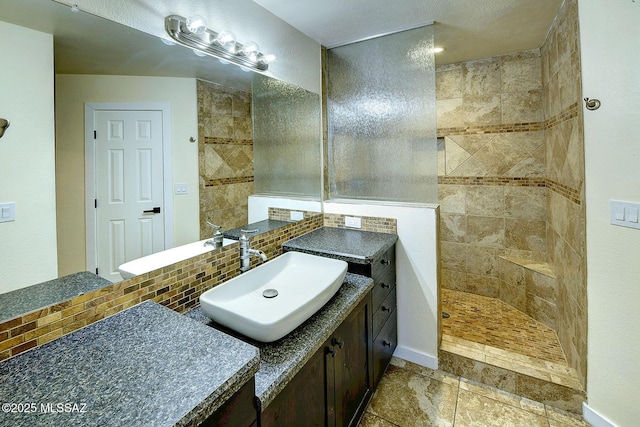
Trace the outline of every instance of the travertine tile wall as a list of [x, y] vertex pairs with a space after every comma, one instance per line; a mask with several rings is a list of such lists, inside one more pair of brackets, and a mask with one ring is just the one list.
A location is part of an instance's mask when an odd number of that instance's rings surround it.
[[439, 148], [439, 199], [441, 206], [440, 236], [441, 240], [442, 287], [513, 301], [518, 298], [519, 289], [502, 285], [499, 272], [499, 256], [541, 260], [545, 258], [546, 246], [546, 223], [545, 152], [540, 51], [532, 50], [519, 53], [463, 63], [440, 66], [436, 69], [436, 82], [438, 134], [441, 138]]
[[247, 223], [248, 198], [254, 191], [253, 141], [251, 107], [251, 94], [227, 89], [215, 84], [197, 80], [199, 166], [200, 180], [199, 184], [200, 198], [200, 235], [202, 239], [210, 237], [214, 231], [204, 223], [207, 219], [215, 224], [222, 226], [223, 230], [235, 228]]
[[[0, 361], [46, 343], [139, 303], [150, 299], [178, 312], [183, 312], [196, 305], [199, 297], [203, 292], [239, 274], [240, 263], [238, 242], [218, 250], [209, 252], [164, 268], [135, 277], [13, 319], [0, 323]], [[281, 245], [289, 239], [297, 237], [323, 225], [323, 215], [317, 214], [253, 238], [252, 247], [263, 250], [270, 259], [281, 254]], [[255, 258], [252, 263], [257, 263]]]
[[585, 248], [584, 160], [584, 149], [579, 38], [578, 19], [578, 6], [576, 0], [566, 0], [563, 5], [542, 47], [542, 75], [546, 124], [547, 230], [547, 250], [549, 261], [553, 264], [558, 284], [557, 306], [558, 310], [557, 332], [569, 363], [577, 371], [582, 383], [586, 384], [587, 306]]
[[[555, 325], [570, 366], [576, 369], [584, 385], [586, 378], [586, 313], [584, 181], [584, 160], [580, 57], [576, 0], [566, 0], [541, 49], [464, 63], [441, 66], [436, 71], [439, 149], [439, 185], [441, 209], [441, 225], [442, 287], [494, 297], [535, 312], [529, 314]], [[545, 291], [545, 305], [529, 304], [521, 299], [526, 292], [517, 286], [510, 286], [499, 280], [502, 266], [510, 263], [498, 262], [500, 256], [550, 262], [557, 281], [553, 296]]]

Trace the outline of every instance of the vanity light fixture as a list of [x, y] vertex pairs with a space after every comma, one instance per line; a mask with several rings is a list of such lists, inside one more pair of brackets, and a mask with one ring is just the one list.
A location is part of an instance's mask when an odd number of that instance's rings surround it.
[[177, 42], [196, 51], [215, 57], [223, 61], [227, 61], [248, 69], [264, 71], [268, 69], [269, 63], [276, 59], [274, 55], [266, 55], [260, 52], [256, 42], [248, 42], [244, 45], [237, 42], [234, 34], [229, 31], [222, 31], [218, 33], [206, 27], [206, 21], [200, 15], [187, 18], [177, 15], [170, 15], [165, 18], [165, 30], [170, 37]]

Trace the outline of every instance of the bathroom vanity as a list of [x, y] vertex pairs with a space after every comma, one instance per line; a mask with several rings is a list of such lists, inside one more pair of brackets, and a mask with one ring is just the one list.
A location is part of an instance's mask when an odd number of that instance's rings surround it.
[[[228, 411], [227, 401], [236, 402], [238, 391], [248, 388], [251, 393], [247, 404], [252, 407], [253, 377], [259, 366], [258, 350], [250, 345], [192, 320], [150, 301], [138, 305], [30, 351], [0, 363], [0, 399], [4, 405], [0, 417], [0, 425], [23, 426], [53, 425], [76, 426], [120, 426], [124, 425], [185, 426], [197, 425], [211, 417], [219, 416], [218, 411]], [[253, 410], [252, 422], [257, 418]]]
[[370, 312], [371, 316], [369, 320], [372, 328], [371, 359], [371, 373], [374, 390], [377, 386], [390, 361], [397, 344], [396, 282], [395, 249], [397, 238], [396, 234], [381, 233], [339, 228], [323, 227], [289, 241], [283, 245], [283, 251], [297, 251], [340, 259], [348, 262], [348, 272], [373, 278], [375, 285], [371, 293]]
[[[0, 425], [63, 425], [68, 426], [117, 425], [193, 426], [200, 425], [250, 426], [354, 425], [358, 422], [395, 348], [395, 278], [394, 255], [397, 236], [321, 228], [286, 244], [286, 250], [299, 250], [348, 261], [349, 270], [341, 286], [329, 302], [293, 331], [275, 342], [257, 342], [213, 322], [197, 307], [182, 315], [149, 300], [41, 346], [0, 363], [0, 401], [15, 403], [15, 412], [0, 412]], [[321, 237], [348, 247], [320, 245], [317, 239]]]

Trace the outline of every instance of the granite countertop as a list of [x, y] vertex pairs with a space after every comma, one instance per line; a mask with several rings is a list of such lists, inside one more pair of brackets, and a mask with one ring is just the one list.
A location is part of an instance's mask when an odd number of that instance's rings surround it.
[[374, 286], [373, 280], [363, 276], [347, 273], [343, 284], [331, 300], [320, 310], [295, 330], [280, 340], [270, 343], [263, 343], [252, 340], [227, 329], [209, 319], [199, 306], [191, 310], [184, 315], [202, 323], [235, 336], [259, 348], [260, 352], [260, 367], [255, 376], [256, 386], [256, 395], [260, 404], [261, 411], [269, 405], [295, 375], [331, 335], [349, 314]]
[[58, 303], [112, 284], [110, 281], [90, 272], [80, 272], [5, 293], [0, 295], [0, 322], [8, 320], [54, 304]]
[[[147, 301], [37, 348], [0, 363], [0, 403], [34, 404], [35, 413], [13, 413], [4, 411], [0, 412], [0, 425], [25, 426], [62, 425], [67, 426], [190, 426], [199, 424], [217, 409], [255, 374], [259, 365], [258, 349], [242, 341], [203, 325], [151, 301]], [[68, 404], [73, 412], [59, 413], [41, 413], [48, 403], [54, 410], [59, 403]]]
[[283, 251], [296, 251], [336, 258], [359, 264], [370, 264], [378, 256], [394, 245], [399, 237], [394, 234], [328, 227], [322, 227], [304, 235], [290, 240], [283, 244]]
[[242, 234], [241, 230], [253, 230], [257, 229], [259, 231], [255, 233], [248, 233], [247, 236], [248, 238], [291, 224], [291, 222], [284, 221], [280, 220], [274, 220], [269, 219], [253, 223], [237, 228], [223, 231], [224, 238], [236, 240], [239, 240]]

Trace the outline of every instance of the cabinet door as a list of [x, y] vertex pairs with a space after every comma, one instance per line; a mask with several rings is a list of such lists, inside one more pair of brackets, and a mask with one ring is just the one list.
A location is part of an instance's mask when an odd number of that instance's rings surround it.
[[325, 364], [325, 346], [322, 346], [287, 385], [283, 391], [279, 393], [270, 405], [262, 412], [260, 426], [265, 427], [288, 427], [311, 426], [323, 427], [327, 425], [326, 396], [326, 382], [327, 375]]
[[360, 416], [364, 410], [370, 394], [368, 360], [369, 349], [368, 340], [368, 334], [370, 314], [368, 312], [367, 298], [357, 307], [335, 332], [332, 341], [335, 352], [334, 362], [336, 423], [338, 427], [351, 425], [355, 426]]

